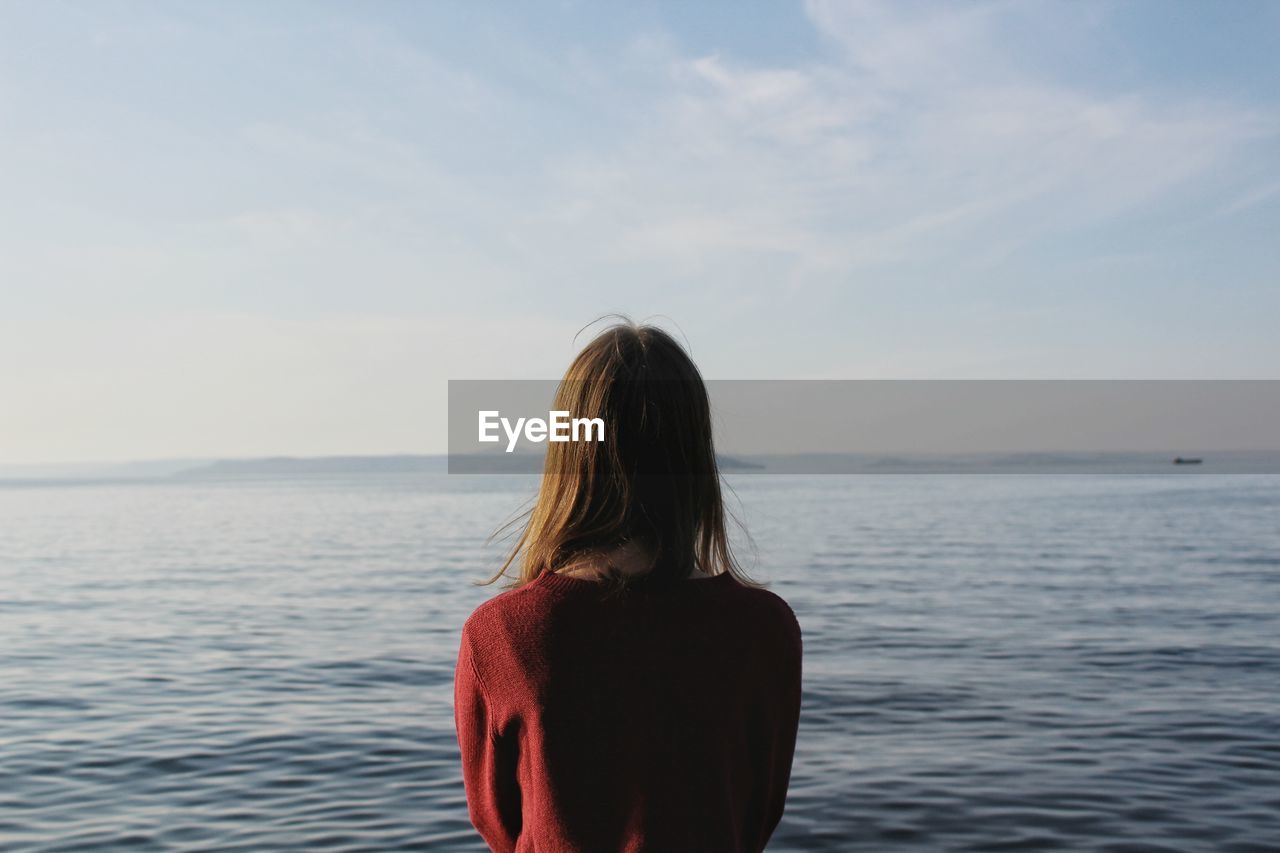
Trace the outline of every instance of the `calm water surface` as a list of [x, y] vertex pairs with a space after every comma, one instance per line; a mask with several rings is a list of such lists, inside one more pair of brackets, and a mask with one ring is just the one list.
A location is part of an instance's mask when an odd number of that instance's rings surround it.
[[[771, 850], [908, 849], [1275, 850], [1280, 841], [1280, 478], [1199, 476], [743, 477], [735, 484], [758, 549], [753, 573], [793, 603], [806, 635], [804, 708], [788, 811]], [[482, 541], [529, 493], [524, 479], [386, 476], [0, 488], [0, 849], [483, 850], [467, 822], [451, 719], [451, 677], [460, 622], [492, 589], [470, 585], [494, 567], [498, 551]]]

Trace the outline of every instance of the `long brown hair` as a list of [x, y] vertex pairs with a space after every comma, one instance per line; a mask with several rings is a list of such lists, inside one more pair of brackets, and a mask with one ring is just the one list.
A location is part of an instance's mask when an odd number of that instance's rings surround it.
[[[523, 520], [525, 525], [501, 569], [489, 582], [508, 576], [517, 587], [578, 560], [630, 544], [649, 556], [648, 571], [629, 578], [614, 574], [616, 584], [654, 584], [687, 579], [696, 570], [713, 575], [728, 573], [744, 584], [755, 585], [740, 569], [729, 543], [707, 391], [697, 367], [679, 343], [660, 328], [625, 321], [604, 329], [576, 356], [557, 389], [553, 408], [576, 418], [600, 418], [604, 424], [603, 439], [548, 443], [540, 489], [531, 509], [503, 528], [510, 529]], [[519, 571], [513, 578], [508, 572], [514, 565]]]

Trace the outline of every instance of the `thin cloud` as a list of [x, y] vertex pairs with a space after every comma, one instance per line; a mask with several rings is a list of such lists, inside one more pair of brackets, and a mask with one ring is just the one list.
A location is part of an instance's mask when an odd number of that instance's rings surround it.
[[[775, 67], [713, 55], [668, 58], [670, 72], [652, 125], [627, 144], [574, 165], [572, 205], [560, 201], [558, 211], [575, 210], [601, 251], [647, 252], [676, 261], [700, 252], [713, 265], [717, 255], [753, 249], [790, 256], [792, 284], [818, 271], [829, 283], [869, 265], [966, 257], [975, 243], [998, 242], [1006, 255], [1026, 243], [1134, 214], [1187, 186], [1212, 179], [1242, 146], [1276, 133], [1276, 123], [1264, 112], [1247, 106], [1135, 92], [1103, 92], [1041, 79], [1008, 53], [1010, 4], [946, 5], [811, 2], [806, 8], [814, 24], [836, 49], [823, 61]], [[1037, 26], [1051, 29], [1054, 9], [1049, 7]], [[583, 175], [603, 178], [593, 188]]]

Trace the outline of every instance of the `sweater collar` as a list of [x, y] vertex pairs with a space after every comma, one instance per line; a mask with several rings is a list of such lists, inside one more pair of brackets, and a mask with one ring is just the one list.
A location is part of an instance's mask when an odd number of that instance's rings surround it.
[[[579, 578], [544, 570], [532, 583], [549, 588], [565, 590], [578, 589], [603, 589], [604, 585], [600, 582], [583, 578]], [[732, 577], [728, 572], [723, 572], [709, 578], [703, 579], [694, 579], [677, 582], [673, 585], [680, 587], [689, 586], [701, 587], [705, 585], [714, 585]]]

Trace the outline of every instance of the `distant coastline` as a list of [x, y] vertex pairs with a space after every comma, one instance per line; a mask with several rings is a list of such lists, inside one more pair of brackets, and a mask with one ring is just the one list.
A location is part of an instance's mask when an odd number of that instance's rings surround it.
[[[865, 453], [735, 454], [718, 457], [723, 474], [781, 474], [804, 475], [835, 474], [1174, 474], [1185, 476], [1220, 474], [1280, 474], [1280, 450], [1237, 450], [1209, 451], [1195, 449], [1194, 457], [1203, 461], [1194, 465], [1174, 464], [1175, 458], [1187, 458], [1187, 452], [1078, 452], [923, 454]], [[487, 474], [538, 474], [542, 468], [540, 454], [449, 456], [439, 454], [344, 455], [307, 457], [283, 456], [231, 459], [185, 459], [111, 463], [0, 466], [0, 484], [11, 486], [68, 483], [151, 481], [191, 481], [260, 478], [388, 475]]]
[[[450, 472], [450, 457], [443, 455], [424, 455], [401, 454], [385, 456], [280, 457], [233, 460], [219, 460], [178, 472], [174, 476], [191, 479], [238, 477], [374, 474], [407, 474], [420, 473], [441, 474]], [[465, 457], [477, 473], [537, 473], [541, 471], [542, 455], [533, 453], [503, 454], [494, 453]], [[721, 470], [728, 471], [765, 470], [763, 464], [734, 457], [720, 456], [719, 461]]]

